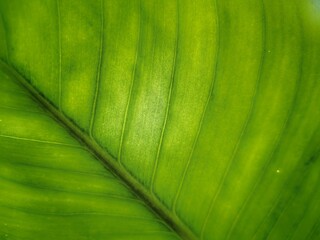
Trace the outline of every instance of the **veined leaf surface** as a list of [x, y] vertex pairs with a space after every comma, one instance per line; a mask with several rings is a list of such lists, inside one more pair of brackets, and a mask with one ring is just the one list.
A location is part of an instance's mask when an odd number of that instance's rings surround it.
[[30, 94], [15, 82], [16, 80], [1, 72], [0, 79], [1, 92], [0, 99], [0, 150], [1, 154], [0, 183], [0, 223], [0, 239], [180, 239], [177, 235], [168, 228], [166, 224], [152, 213], [144, 203], [139, 199], [116, 177], [109, 170], [100, 164], [86, 148], [78, 142], [49, 114], [35, 103]]
[[[39, 1], [2, 0], [0, 4], [1, 22], [0, 57], [19, 72], [28, 81], [27, 88], [36, 90], [35, 94], [65, 124], [95, 153], [118, 174], [185, 238], [216, 239], [316, 239], [320, 234], [319, 176], [320, 126], [320, 7], [317, 0], [300, 1], [296, 0], [236, 0], [232, 1], [212, 0], [169, 0], [69, 1], [57, 0]], [[3, 109], [4, 116], [11, 125], [0, 130], [5, 137], [22, 126], [29, 135], [15, 137], [57, 142], [55, 134], [41, 135], [42, 131], [29, 131], [34, 128], [42, 129], [42, 122], [36, 118], [31, 129], [25, 119], [31, 114], [20, 111], [10, 114]], [[20, 96], [10, 92], [12, 87], [4, 85], [3, 95], [7, 102], [28, 111], [32, 108]], [[10, 164], [15, 181], [27, 182], [29, 175], [16, 164]], [[10, 144], [12, 153], [4, 147], [11, 142], [6, 139], [0, 146], [4, 155], [17, 153], [13, 150], [22, 148], [20, 141]], [[87, 171], [87, 163], [98, 167], [93, 159], [78, 163], [79, 170]], [[160, 237], [177, 237], [164, 226]], [[92, 227], [97, 220], [84, 217], [80, 219]], [[87, 232], [83, 239], [99, 238]], [[66, 133], [60, 140], [74, 141]], [[30, 154], [39, 154], [37, 149], [29, 148]], [[48, 155], [53, 157], [61, 151], [57, 149]], [[35, 160], [24, 153], [26, 162]], [[4, 169], [8, 168], [6, 160], [2, 160]], [[40, 193], [44, 198], [48, 193], [44, 190]], [[76, 235], [69, 235], [68, 239], [77, 239]], [[8, 194], [21, 193], [12, 189]], [[64, 185], [71, 191], [75, 187]], [[36, 206], [39, 211], [45, 204]], [[52, 126], [60, 126], [52, 121]], [[45, 178], [40, 182], [46, 184]]]

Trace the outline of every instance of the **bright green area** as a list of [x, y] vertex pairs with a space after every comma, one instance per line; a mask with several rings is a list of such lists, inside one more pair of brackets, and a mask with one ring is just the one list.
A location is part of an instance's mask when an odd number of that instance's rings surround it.
[[0, 231], [0, 239], [87, 239], [179, 239], [174, 232], [168, 229], [165, 223], [153, 214], [145, 204], [131, 193], [126, 186], [107, 169], [99, 163], [87, 149], [71, 137], [66, 129], [60, 125], [44, 110], [39, 107], [28, 93], [11, 78], [0, 71]]
[[[94, 1], [58, 0], [40, 1], [2, 0], [0, 4], [0, 58], [15, 68], [58, 109], [69, 118], [87, 135], [114, 158], [105, 160], [115, 162], [138, 180], [154, 200], [158, 199], [178, 219], [191, 229], [199, 239], [316, 239], [320, 234], [320, 157], [320, 5], [317, 0], [233, 0], [142, 0]], [[24, 129], [25, 137], [33, 136], [45, 141], [69, 143], [73, 138], [66, 135], [62, 140], [52, 126], [53, 134], [33, 130], [32, 125], [47, 129], [51, 123], [34, 104], [23, 100], [24, 95], [15, 94], [16, 90], [4, 84], [0, 99], [8, 104], [3, 110], [12, 128], [0, 129], [5, 135], [18, 134]], [[86, 169], [86, 165], [78, 162], [79, 169]], [[21, 119], [29, 120], [21, 125]]]

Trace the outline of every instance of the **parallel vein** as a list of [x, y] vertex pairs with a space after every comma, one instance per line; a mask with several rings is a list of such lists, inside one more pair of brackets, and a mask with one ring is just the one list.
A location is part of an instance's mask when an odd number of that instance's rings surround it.
[[121, 134], [118, 153], [117, 159], [120, 165], [121, 164], [122, 166], [122, 158], [121, 160], [122, 155], [124, 136], [127, 122], [128, 114], [132, 96], [133, 88], [135, 82], [136, 76], [136, 72], [138, 61], [139, 54], [141, 46], [141, 28], [142, 22], [141, 17], [142, 19], [141, 12], [141, 0], [139, 0], [139, 22], [138, 37], [136, 51], [135, 61], [133, 66], [132, 76], [130, 85], [130, 89], [128, 94], [128, 98], [125, 111], [124, 117]]
[[97, 104], [99, 93], [101, 77], [102, 63], [102, 58], [104, 50], [104, 0], [101, 0], [100, 9], [101, 19], [100, 40], [99, 51], [98, 60], [97, 73], [95, 87], [96, 85], [95, 89], [93, 101], [91, 116], [89, 130], [89, 134], [92, 139], [93, 137], [93, 132], [92, 134], [93, 129], [94, 121], [96, 113], [97, 108]]
[[282, 126], [278, 136], [276, 138], [275, 145], [269, 157], [267, 158], [269, 158], [264, 165], [262, 174], [260, 174], [253, 188], [241, 207], [233, 223], [232, 224], [230, 229], [227, 235], [227, 239], [229, 239], [241, 215], [245, 209], [250, 199], [251, 199], [262, 180], [266, 171], [272, 160], [276, 152], [279, 148], [280, 146], [281, 140], [283, 137], [287, 128], [291, 118], [294, 112], [295, 106], [297, 102], [299, 94], [300, 84], [301, 86], [302, 71], [303, 57], [302, 55], [300, 65], [299, 74], [296, 85], [295, 86], [295, 90], [294, 97], [289, 110], [286, 118]]
[[158, 167], [158, 164], [162, 146], [165, 130], [167, 123], [169, 112], [170, 107], [171, 99], [176, 71], [176, 64], [178, 52], [179, 36], [179, 0], [177, 0], [177, 13], [176, 30], [177, 34], [176, 35], [175, 46], [173, 60], [172, 70], [171, 74], [170, 83], [167, 99], [167, 102], [163, 124], [161, 130], [161, 136], [160, 134], [159, 142], [157, 148], [157, 152], [155, 162], [154, 164], [152, 177], [150, 186], [150, 190], [153, 195], [154, 193], [154, 182], [155, 180]]
[[241, 133], [233, 151], [232, 156], [228, 163], [227, 162], [227, 167], [224, 172], [218, 188], [210, 203], [209, 209], [203, 223], [201, 230], [200, 238], [203, 239], [205, 230], [214, 205], [222, 189], [223, 184], [226, 179], [227, 176], [236, 155], [239, 149], [240, 144], [243, 137], [247, 129], [248, 124], [252, 116], [252, 112], [254, 108], [255, 102], [255, 100], [257, 96], [258, 87], [262, 77], [262, 70], [264, 62], [265, 54], [266, 41], [265, 38], [265, 24], [266, 26], [265, 19], [264, 5], [263, 1], [265, 0], [261, 0], [263, 5], [263, 11], [262, 16], [263, 20], [262, 35], [262, 47], [260, 63], [257, 79], [254, 89], [253, 95], [248, 114], [244, 124], [242, 127]]
[[80, 145], [70, 144], [59, 142], [49, 141], [37, 139], [26, 138], [22, 137], [13, 136], [2, 134], [0, 134], [0, 137], [13, 139], [17, 140], [21, 140], [26, 141], [35, 142], [49, 144], [59, 145], [64, 146], [78, 148], [84, 148]]
[[209, 103], [213, 95], [215, 83], [216, 83], [218, 66], [219, 62], [218, 63], [219, 58], [220, 44], [220, 31], [219, 16], [218, 5], [217, 0], [215, 2], [215, 10], [216, 8], [215, 14], [216, 30], [217, 34], [216, 39], [215, 59], [214, 70], [214, 75], [211, 82], [209, 93], [201, 117], [197, 131], [196, 135], [193, 142], [191, 150], [188, 157], [186, 165], [184, 169], [182, 177], [180, 181], [178, 189], [174, 198], [173, 204], [172, 208], [174, 213], [176, 214], [176, 208], [177, 202], [180, 196], [181, 192], [184, 182], [186, 176], [189, 169], [189, 166], [193, 156], [194, 152], [195, 149], [198, 142], [199, 136], [203, 127], [203, 124]]

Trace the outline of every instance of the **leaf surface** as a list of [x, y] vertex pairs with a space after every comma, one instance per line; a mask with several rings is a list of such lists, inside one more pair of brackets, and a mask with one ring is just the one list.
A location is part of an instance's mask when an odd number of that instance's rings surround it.
[[[2, 26], [0, 30], [5, 36], [0, 42], [0, 57], [19, 72], [45, 101], [50, 109], [101, 159], [106, 162], [153, 208], [186, 238], [194, 236], [200, 239], [314, 239], [320, 234], [319, 190], [320, 102], [320, 32], [319, 3], [315, 0], [236, 0], [232, 1], [214, 0], [167, 0], [71, 1], [53, 0], [44, 2], [39, 0], [29, 1], [10, 0], [0, 2]], [[47, 141], [57, 141], [52, 134]]]
[[1, 70], [0, 75], [0, 157], [0, 239], [180, 239], [177, 235], [161, 220], [136, 196], [116, 177], [106, 168], [96, 160], [86, 147], [77, 142], [49, 113], [41, 108], [27, 91], [16, 82], [17, 81]]

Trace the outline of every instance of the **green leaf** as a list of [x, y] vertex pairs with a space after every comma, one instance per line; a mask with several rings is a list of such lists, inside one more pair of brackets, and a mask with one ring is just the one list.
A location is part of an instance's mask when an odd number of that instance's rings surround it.
[[[2, 181], [4, 194], [11, 196], [6, 201], [17, 208], [11, 210], [3, 203], [3, 221], [13, 221], [11, 230], [0, 222], [0, 230], [17, 238], [43, 239], [59, 237], [49, 233], [55, 231], [66, 239], [94, 239], [111, 238], [110, 232], [114, 225], [120, 228], [111, 236], [133, 238], [137, 235], [126, 235], [130, 229], [147, 238], [176, 238], [175, 231], [183, 238], [217, 239], [316, 239], [320, 234], [320, 205], [319, 200], [320, 160], [320, 6], [317, 0], [236, 0], [232, 1], [214, 0], [119, 0], [115, 1], [35, 0], [31, 1], [1, 0], [0, 5], [0, 58], [10, 66], [1, 66], [11, 79], [5, 79], [1, 89], [4, 107], [0, 108], [7, 125], [1, 125], [0, 132], [1, 177], [11, 179]], [[141, 217], [149, 216], [154, 219], [152, 235], [146, 235], [149, 225], [109, 219], [90, 219], [94, 216], [63, 217], [41, 221], [30, 212], [73, 210], [78, 207], [87, 210], [87, 206], [81, 196], [73, 198], [75, 202], [58, 201], [60, 195], [49, 196], [56, 187], [73, 196], [81, 183], [86, 183], [88, 194], [95, 190], [94, 179], [77, 176], [70, 181], [66, 166], [75, 167], [79, 173], [97, 171], [104, 176], [113, 173], [117, 176], [113, 178], [131, 188], [124, 193], [145, 202], [132, 206], [128, 203], [121, 205], [109, 205], [108, 198], [92, 197], [92, 207], [100, 207], [109, 213], [134, 212]], [[23, 167], [13, 161], [19, 161], [30, 165], [35, 161], [40, 165], [44, 157], [58, 177], [49, 176], [49, 168]], [[57, 143], [78, 145], [76, 157], [65, 157], [67, 146], [53, 149], [51, 145]], [[29, 92], [44, 107], [46, 112], [24, 97]], [[45, 143], [25, 141], [26, 138], [49, 142], [50, 153], [42, 152], [48, 148], [39, 146]], [[21, 198], [33, 198], [33, 191], [37, 191], [38, 203], [22, 202]], [[118, 196], [122, 185], [107, 188]], [[27, 90], [12, 86], [15, 79], [22, 83]], [[31, 184], [38, 184], [41, 188], [27, 191]], [[98, 183], [104, 186], [110, 180], [104, 178]], [[25, 184], [16, 189], [14, 181]], [[61, 224], [61, 229], [55, 228], [49, 224]], [[150, 207], [156, 213], [152, 215], [146, 206]], [[13, 69], [17, 70], [23, 77], [16, 75]], [[45, 199], [55, 201], [50, 205]]]
[[64, 127], [57, 123], [53, 116], [37, 105], [31, 95], [14, 81], [17, 80], [0, 71], [0, 130], [0, 150], [1, 154], [0, 171], [0, 239], [7, 239], [164, 239], [178, 239], [175, 233], [170, 230], [167, 225], [150, 211], [143, 201], [129, 191], [127, 186], [108, 169], [98, 162], [89, 150], [73, 138]]

